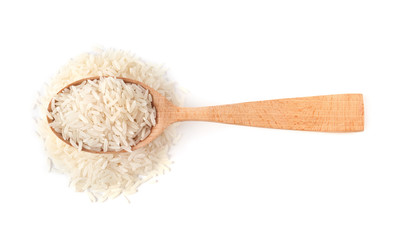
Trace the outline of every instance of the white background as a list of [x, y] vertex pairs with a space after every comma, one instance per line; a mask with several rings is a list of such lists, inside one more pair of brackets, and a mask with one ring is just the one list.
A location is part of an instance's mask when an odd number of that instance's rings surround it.
[[[0, 210], [0, 239], [332, 239], [398, 239], [398, 106], [397, 86], [398, 72], [398, 6], [396, 1], [189, 1], [1, 1], [0, 6], [1, 125]], [[191, 92], [186, 95], [186, 106], [200, 106], [270, 99], [340, 93], [364, 93], [366, 129], [362, 133], [338, 134], [274, 130], [207, 123], [185, 123], [181, 125], [182, 140], [171, 150], [172, 171], [159, 179], [158, 183], [145, 185], [131, 199], [131, 204], [122, 198], [104, 203], [91, 203], [86, 195], [72, 191], [65, 176], [48, 172], [42, 146], [34, 131], [32, 108], [36, 94], [57, 70], [71, 58], [98, 45], [130, 50], [150, 62], [164, 64], [169, 68], [169, 77]]]

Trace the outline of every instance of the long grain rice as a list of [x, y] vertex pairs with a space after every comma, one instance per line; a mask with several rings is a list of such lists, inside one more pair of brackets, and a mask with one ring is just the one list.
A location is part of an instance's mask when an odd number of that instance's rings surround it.
[[[152, 127], [156, 125], [156, 110], [152, 105], [151, 96], [146, 89], [135, 84], [126, 83], [122, 80], [115, 77], [102, 77], [98, 80], [87, 80], [77, 86], [69, 89], [65, 89], [53, 98], [51, 106], [51, 119], [55, 119], [50, 125], [56, 131], [62, 134], [64, 139], [71, 142], [72, 146], [77, 146], [80, 151], [85, 147], [98, 152], [116, 151], [125, 150], [130, 151], [131, 147], [137, 144], [148, 136]], [[129, 101], [140, 103], [131, 108]], [[142, 116], [139, 118], [132, 119], [131, 114]], [[96, 110], [91, 110], [91, 106], [96, 106]], [[151, 123], [146, 119], [151, 118]]]
[[[168, 127], [162, 135], [146, 146], [131, 152], [99, 154], [79, 151], [78, 147], [84, 147], [84, 140], [80, 143], [72, 141], [76, 146], [72, 147], [56, 137], [50, 128], [46, 118], [48, 113], [47, 108], [49, 102], [64, 86], [81, 79], [94, 76], [126, 77], [140, 81], [160, 92], [169, 100], [178, 106], [182, 104], [176, 94], [174, 85], [167, 81], [164, 69], [143, 62], [128, 52], [110, 49], [110, 50], [97, 49], [93, 52], [81, 54], [62, 67], [59, 72], [50, 82], [45, 91], [39, 98], [40, 116], [37, 121], [39, 133], [44, 142], [44, 146], [52, 164], [52, 171], [62, 172], [70, 176], [70, 184], [76, 191], [88, 193], [91, 201], [101, 201], [121, 195], [125, 196], [136, 192], [141, 184], [162, 173], [169, 168], [170, 161], [168, 155], [168, 151], [176, 134], [175, 125]], [[103, 109], [92, 103], [91, 105], [87, 104], [86, 108], [94, 109], [91, 119], [83, 116], [90, 124], [90, 121], [99, 122], [102, 114], [108, 114], [113, 121], [106, 117], [105, 124], [97, 127], [116, 128], [117, 117], [113, 118], [116, 114], [124, 114], [120, 112], [102, 112]], [[122, 140], [114, 141], [104, 138], [103, 142], [91, 142], [95, 147], [110, 150], [121, 146]], [[123, 122], [117, 125], [123, 133], [133, 135], [138, 132], [141, 124], [132, 124], [131, 128], [123, 129]], [[84, 120], [80, 119], [81, 123], [72, 123], [87, 130], [83, 138], [96, 133], [99, 129], [95, 129], [90, 133], [85, 125]], [[130, 111], [140, 105], [139, 101], [130, 101]], [[65, 114], [59, 114], [60, 121], [64, 122], [69, 117]], [[153, 118], [148, 115], [146, 123], [153, 123]], [[137, 119], [139, 114], [130, 116], [133, 120]], [[99, 95], [92, 95], [98, 101]], [[108, 104], [112, 103], [112, 99], [109, 99]], [[76, 106], [72, 109], [77, 110]]]

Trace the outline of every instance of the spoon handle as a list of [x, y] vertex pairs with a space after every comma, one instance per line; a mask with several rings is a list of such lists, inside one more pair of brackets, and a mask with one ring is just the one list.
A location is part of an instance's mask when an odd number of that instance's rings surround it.
[[355, 132], [364, 130], [364, 113], [363, 98], [362, 94], [339, 94], [335, 95], [331, 95], [271, 100], [205, 107], [193, 108], [177, 108], [174, 121], [206, 121], [257, 127], [297, 130], [328, 132]]

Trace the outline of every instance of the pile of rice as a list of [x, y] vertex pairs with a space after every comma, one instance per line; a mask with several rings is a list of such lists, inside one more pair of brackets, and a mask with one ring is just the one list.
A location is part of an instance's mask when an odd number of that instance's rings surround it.
[[98, 152], [117, 151], [125, 150], [131, 152], [131, 146], [135, 145], [144, 139], [150, 134], [152, 126], [156, 126], [156, 110], [152, 105], [152, 97], [148, 90], [136, 84], [126, 83], [122, 80], [115, 77], [102, 77], [98, 80], [87, 80], [77, 86], [73, 86], [66, 88], [52, 99], [49, 118], [53, 120], [50, 125], [55, 131], [61, 133], [64, 139], [70, 142], [70, 144], [81, 151], [82, 148]]
[[[77, 148], [66, 144], [53, 133], [46, 119], [48, 113], [47, 108], [50, 101], [57, 93], [67, 85], [78, 80], [89, 77], [98, 76], [125, 77], [140, 81], [156, 90], [177, 106], [181, 106], [181, 102], [177, 96], [174, 84], [166, 79], [165, 71], [160, 67], [154, 66], [143, 62], [128, 52], [111, 49], [107, 50], [99, 49], [93, 52], [85, 53], [73, 59], [61, 69], [57, 75], [50, 81], [43, 94], [39, 97], [38, 104], [40, 111], [40, 115], [38, 119], [38, 132], [43, 141], [53, 170], [64, 173], [70, 176], [70, 184], [76, 191], [87, 192], [92, 201], [102, 201], [122, 195], [126, 196], [135, 193], [141, 184], [169, 169], [170, 161], [168, 155], [169, 148], [176, 140], [175, 125], [168, 127], [159, 137], [149, 144], [132, 152], [112, 153], [101, 154], [79, 151], [79, 142], [76, 142]], [[149, 116], [148, 123], [153, 124]], [[132, 131], [133, 136], [138, 131]], [[111, 149], [109, 143], [107, 149]]]

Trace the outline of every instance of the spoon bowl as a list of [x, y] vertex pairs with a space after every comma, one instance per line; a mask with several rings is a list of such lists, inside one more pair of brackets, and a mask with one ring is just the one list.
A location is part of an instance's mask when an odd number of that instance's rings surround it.
[[[132, 146], [132, 150], [135, 150], [146, 145], [151, 142], [161, 134], [164, 130], [168, 126], [172, 123], [170, 120], [170, 113], [175, 112], [177, 107], [172, 104], [169, 100], [154, 89], [143, 83], [132, 79], [121, 77], [116, 77], [122, 80], [127, 83], [135, 84], [141, 86], [149, 92], [152, 96], [152, 104], [156, 111], [156, 125], [151, 128], [151, 132], [145, 139], [141, 141], [136, 145]], [[85, 81], [90, 80], [97, 80], [101, 77], [97, 76], [95, 77], [85, 78], [74, 82], [66, 86], [60, 90], [57, 94], [61, 93], [61, 92], [70, 87], [79, 85]], [[64, 139], [61, 133], [57, 132], [54, 128], [50, 127], [54, 134], [60, 139], [68, 145], [72, 146], [70, 142]], [[83, 148], [82, 151], [94, 153], [101, 153], [99, 152]], [[105, 153], [111, 153], [126, 152], [124, 149], [119, 151], [108, 151]], [[51, 100], [47, 108], [48, 112], [52, 112], [51, 105]], [[54, 121], [48, 117], [47, 117], [48, 124]]]
[[[364, 130], [364, 111], [363, 98], [362, 94], [342, 94], [307, 97], [270, 100], [204, 107], [190, 108], [178, 107], [173, 104], [165, 97], [154, 89], [141, 82], [132, 79], [121, 77], [116, 77], [127, 83], [139, 85], [148, 90], [152, 97], [152, 103], [156, 110], [156, 125], [152, 127], [150, 134], [136, 145], [131, 147], [132, 151], [147, 145], [159, 136], [171, 123], [182, 121], [205, 121], [248, 126], [292, 130], [327, 132], [356, 132]], [[96, 80], [101, 78], [97, 76], [95, 77], [85, 78], [74, 82], [61, 89], [57, 94], [61, 93], [64, 89], [78, 85], [88, 80]], [[125, 150], [115, 151], [99, 152], [83, 148], [82, 151], [94, 153], [112, 153], [125, 152]], [[61, 133], [56, 132], [52, 127], [50, 127], [56, 136], [70, 146], [72, 144], [63, 138]], [[48, 107], [48, 112], [52, 112], [50, 100]], [[49, 125], [53, 120], [47, 117]]]

